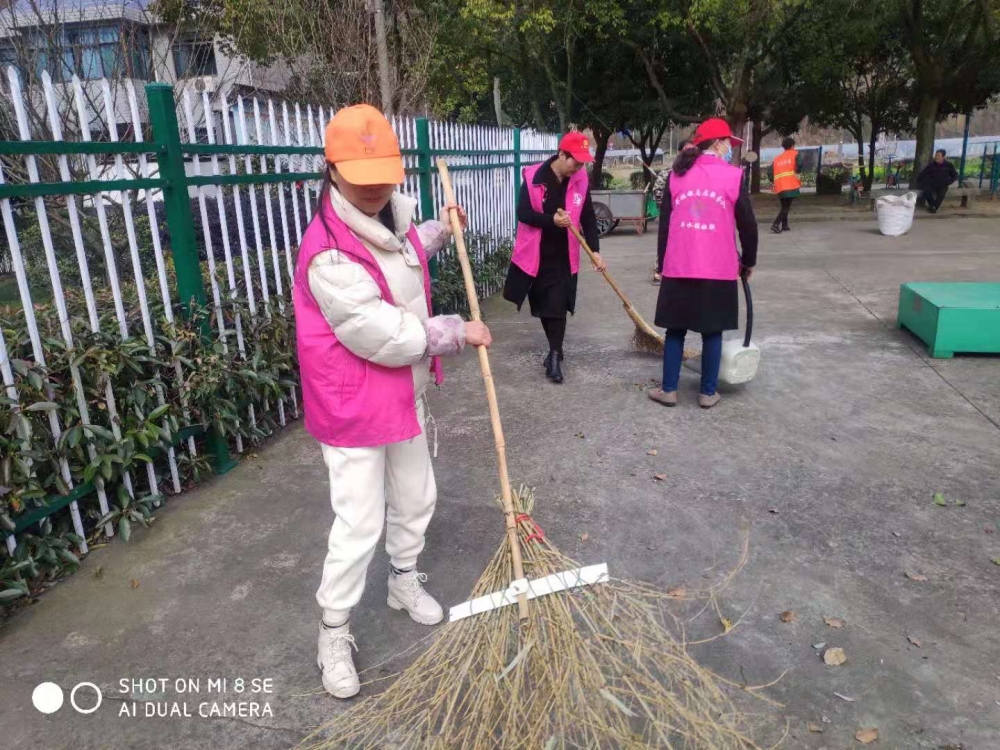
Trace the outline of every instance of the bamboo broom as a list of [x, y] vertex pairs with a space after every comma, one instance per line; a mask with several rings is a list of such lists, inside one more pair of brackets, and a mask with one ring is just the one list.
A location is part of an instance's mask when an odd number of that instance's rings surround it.
[[[606, 268], [602, 275], [621, 300], [626, 312], [635, 325], [635, 331], [632, 338], [632, 344], [639, 351], [662, 354], [664, 346], [664, 337], [649, 325], [639, 314], [633, 305], [615, 281]], [[571, 225], [570, 229], [576, 239], [586, 252], [593, 262], [595, 258], [595, 254], [575, 225]]]
[[[517, 525], [507, 464], [505, 442], [496, 392], [486, 346], [478, 346], [477, 351], [488, 402], [501, 486], [501, 499], [505, 520], [506, 529], [516, 581], [524, 578], [522, 556], [518, 538]], [[452, 209], [449, 213], [454, 238], [471, 314], [474, 321], [482, 321], [475, 282], [465, 243], [460, 219], [456, 210]], [[454, 193], [446, 163], [443, 159], [437, 161], [442, 184], [449, 206], [455, 203]], [[528, 617], [527, 600], [523, 593], [518, 598], [519, 616], [522, 620]]]

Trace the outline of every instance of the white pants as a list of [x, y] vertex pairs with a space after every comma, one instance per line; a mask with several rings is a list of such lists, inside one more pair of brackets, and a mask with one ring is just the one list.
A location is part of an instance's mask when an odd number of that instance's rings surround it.
[[[332, 626], [346, 621], [352, 607], [360, 600], [365, 584], [366, 573], [386, 521], [386, 549], [395, 568], [401, 569], [413, 567], [424, 546], [425, 532], [434, 511], [436, 500], [436, 486], [425, 430], [413, 440], [376, 447], [358, 448], [338, 448], [322, 444], [323, 458], [329, 470], [331, 502], [336, 516], [329, 537], [321, 584], [317, 593], [317, 601], [324, 611], [324, 620]], [[425, 425], [425, 407], [422, 400], [417, 409], [421, 426]]]

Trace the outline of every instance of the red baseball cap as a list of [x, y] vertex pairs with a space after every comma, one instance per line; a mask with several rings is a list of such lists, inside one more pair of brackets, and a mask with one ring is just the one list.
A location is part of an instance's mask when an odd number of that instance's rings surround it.
[[559, 150], [569, 153], [572, 158], [581, 163], [590, 163], [595, 160], [590, 151], [590, 141], [582, 132], [570, 132], [563, 136], [559, 143]]
[[728, 123], [723, 118], [710, 118], [699, 125], [691, 139], [692, 145], [697, 145], [707, 140], [727, 138], [736, 143], [741, 144], [745, 141], [734, 136]]

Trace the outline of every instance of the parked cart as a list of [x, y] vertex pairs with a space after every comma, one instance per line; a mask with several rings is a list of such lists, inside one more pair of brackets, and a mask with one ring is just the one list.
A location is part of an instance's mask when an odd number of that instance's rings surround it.
[[647, 196], [648, 190], [629, 190], [625, 191], [609, 190], [592, 190], [591, 194], [600, 235], [604, 236], [614, 230], [621, 222], [633, 227], [638, 235], [645, 231], [647, 222], [652, 219], [647, 209]]

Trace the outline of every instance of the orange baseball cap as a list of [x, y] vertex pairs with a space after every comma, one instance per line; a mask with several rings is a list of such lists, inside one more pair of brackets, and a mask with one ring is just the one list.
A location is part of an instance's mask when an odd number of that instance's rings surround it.
[[335, 165], [339, 173], [349, 182], [356, 185], [403, 184], [405, 176], [403, 162], [398, 140], [389, 122], [379, 110], [369, 105], [361, 104], [343, 108], [328, 123], [325, 133], [325, 156], [327, 161]]

